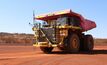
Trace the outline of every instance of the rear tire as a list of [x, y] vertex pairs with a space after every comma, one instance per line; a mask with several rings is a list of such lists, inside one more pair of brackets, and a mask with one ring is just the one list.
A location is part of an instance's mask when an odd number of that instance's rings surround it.
[[94, 47], [94, 41], [92, 35], [85, 35], [84, 40], [85, 41], [84, 46], [84, 50], [87, 51], [92, 51]]
[[41, 51], [42, 51], [47, 54], [51, 53], [53, 49], [53, 47], [40, 47]]
[[80, 44], [80, 43], [78, 35], [73, 33], [74, 34], [70, 34], [72, 35], [69, 37], [67, 48], [69, 53], [70, 52], [75, 53], [79, 52]]

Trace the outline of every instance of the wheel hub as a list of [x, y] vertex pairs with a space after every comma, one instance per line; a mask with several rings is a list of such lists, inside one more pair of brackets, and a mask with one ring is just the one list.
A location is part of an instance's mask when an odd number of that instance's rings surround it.
[[72, 46], [73, 48], [77, 48], [78, 47], [77, 44], [78, 43], [76, 39], [73, 39], [72, 42], [73, 43]]

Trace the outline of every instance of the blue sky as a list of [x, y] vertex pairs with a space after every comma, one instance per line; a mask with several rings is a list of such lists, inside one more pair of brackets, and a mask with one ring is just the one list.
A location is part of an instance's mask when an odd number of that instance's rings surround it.
[[32, 22], [32, 14], [33, 10], [35, 10], [35, 14], [37, 15], [42, 13], [46, 13], [49, 12], [62, 10], [67, 9], [71, 9], [75, 12], [82, 14], [85, 18], [95, 21], [97, 24], [97, 28], [94, 29], [86, 32], [88, 35], [89, 33], [92, 34], [94, 37], [99, 38], [107, 38], [107, 0], [0, 0], [0, 32], [4, 32], [17, 33], [33, 33], [32, 29], [31, 28], [33, 27], [29, 26], [29, 22], [33, 23]]

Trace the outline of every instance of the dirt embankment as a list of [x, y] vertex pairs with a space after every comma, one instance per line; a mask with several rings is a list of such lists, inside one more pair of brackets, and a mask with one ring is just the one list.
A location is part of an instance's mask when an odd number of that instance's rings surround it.
[[106, 45], [107, 47], [107, 39], [94, 39], [95, 46], [96, 45], [105, 46]]
[[16, 44], [15, 45], [17, 44], [18, 45], [32, 45], [34, 38], [33, 34], [28, 34], [22, 33], [18, 34], [20, 33], [0, 33], [0, 44], [5, 45], [3, 44], [9, 45], [7, 44], [12, 45]]
[[[9, 45], [32, 45], [34, 41], [34, 35], [32, 34], [28, 34], [22, 33], [18, 34], [20, 33], [2, 33], [4, 32], [0, 33], [0, 45], [6, 45], [4, 44]], [[107, 39], [94, 39], [95, 46], [96, 45], [104, 45], [102, 46], [107, 45]]]

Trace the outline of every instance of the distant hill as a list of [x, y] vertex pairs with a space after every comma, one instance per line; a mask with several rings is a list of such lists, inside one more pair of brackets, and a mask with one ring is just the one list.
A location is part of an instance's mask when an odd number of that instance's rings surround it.
[[107, 39], [95, 38], [97, 39], [94, 39], [95, 46], [96, 45], [104, 45], [102, 46], [107, 45]]
[[8, 46], [8, 44], [12, 45], [10, 44], [15, 45], [13, 44], [22, 45], [32, 45], [34, 39], [34, 35], [32, 34], [18, 33], [7, 33], [1, 32], [0, 35], [0, 44], [7, 44]]
[[[0, 45], [32, 45], [34, 40], [34, 35], [32, 34], [18, 33], [7, 33], [1, 32], [0, 35]], [[96, 39], [98, 38], [94, 39], [95, 45], [107, 45], [107, 39], [98, 39], [100, 38]]]

